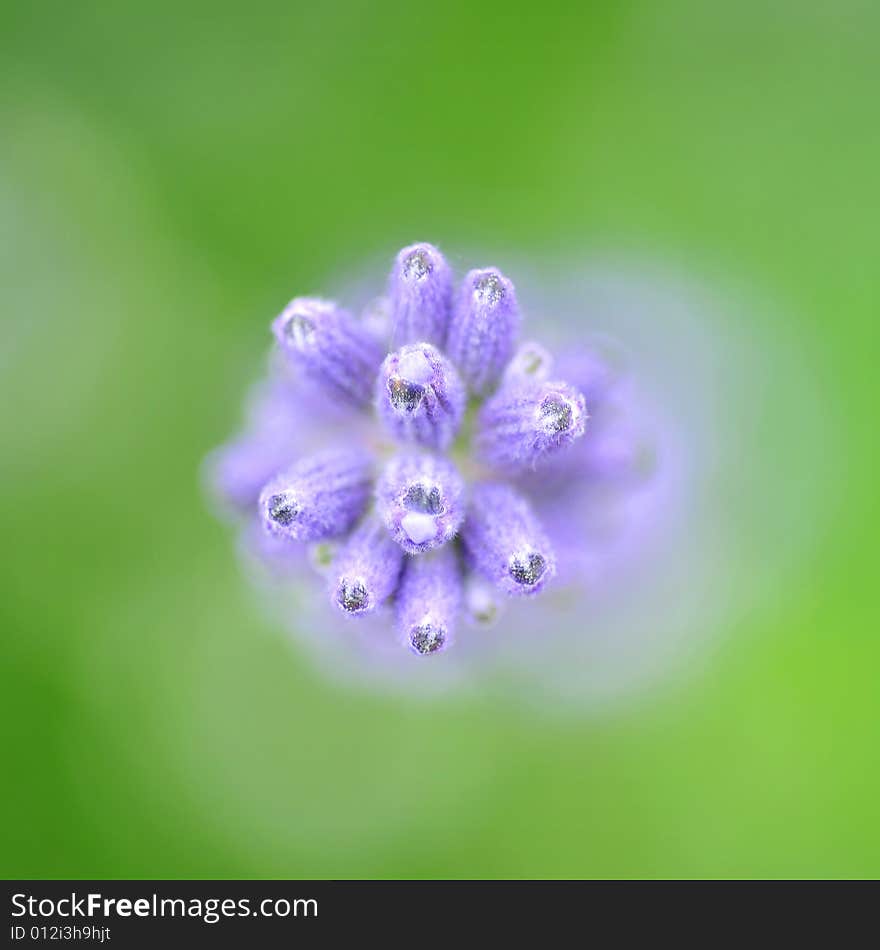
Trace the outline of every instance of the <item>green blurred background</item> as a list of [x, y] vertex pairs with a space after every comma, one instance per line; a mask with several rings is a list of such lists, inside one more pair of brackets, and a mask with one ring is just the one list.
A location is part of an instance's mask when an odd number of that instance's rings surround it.
[[[4, 3], [0, 15], [0, 483], [3, 775], [1, 868], [6, 877], [877, 875], [880, 871], [878, 728], [877, 384], [880, 7], [867, 1], [710, 4], [693, 0], [596, 4], [271, 4]], [[242, 392], [265, 353], [266, 322], [292, 293], [332, 289], [334, 274], [422, 237], [450, 247], [515, 246], [522, 254], [551, 255], [572, 247], [632, 249], [689, 265], [698, 277], [723, 273], [778, 304], [776, 325], [763, 314], [754, 339], [797, 339], [815, 358], [806, 374], [834, 442], [821, 501], [820, 541], [761, 608], [726, 619], [721, 644], [700, 674], [615, 715], [542, 717], [511, 700], [476, 696], [425, 702], [354, 692], [325, 681], [257, 610], [234, 557], [230, 533], [207, 514], [196, 479], [201, 456], [236, 424]], [[787, 435], [756, 419], [768, 452]]]

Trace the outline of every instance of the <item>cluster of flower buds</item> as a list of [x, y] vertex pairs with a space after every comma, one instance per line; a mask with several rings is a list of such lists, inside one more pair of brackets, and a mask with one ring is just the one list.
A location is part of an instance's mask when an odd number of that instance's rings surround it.
[[[281, 367], [277, 399], [284, 404], [280, 437], [277, 424], [266, 438], [246, 437], [220, 455], [220, 485], [227, 498], [257, 517], [265, 532], [281, 545], [325, 545], [329, 601], [341, 616], [354, 617], [387, 609], [402, 642], [419, 656], [441, 652], [453, 642], [460, 619], [492, 620], [507, 595], [536, 595], [553, 581], [558, 559], [529, 494], [540, 493], [541, 476], [586, 434], [589, 416], [583, 387], [555, 377], [551, 355], [535, 342], [519, 344], [520, 312], [514, 284], [494, 267], [469, 271], [456, 289], [450, 266], [437, 248], [425, 243], [405, 247], [394, 260], [385, 297], [360, 318], [327, 300], [295, 297], [272, 325]], [[350, 421], [327, 421], [327, 409], [350, 411]], [[316, 428], [325, 434], [321, 450], [311, 436]]]

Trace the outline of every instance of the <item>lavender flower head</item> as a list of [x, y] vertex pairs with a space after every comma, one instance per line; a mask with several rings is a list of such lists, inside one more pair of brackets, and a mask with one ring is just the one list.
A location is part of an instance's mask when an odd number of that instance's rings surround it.
[[274, 477], [262, 490], [259, 501], [259, 508], [266, 530], [270, 533], [287, 537], [294, 541], [314, 541], [337, 537], [346, 533], [365, 510], [370, 496], [372, 459], [360, 450], [335, 450], [309, 456], [301, 460], [290, 469]]
[[[249, 423], [241, 437], [212, 456], [213, 487], [237, 513], [249, 538], [256, 527], [273, 543], [259, 546], [259, 554], [318, 577], [313, 591], [344, 624], [343, 636], [360, 645], [358, 628], [372, 631], [380, 642], [421, 658], [449, 653], [484, 638], [483, 628], [503, 615], [506, 600], [541, 598], [564, 580], [578, 590], [575, 514], [591, 485], [631, 484], [636, 448], [627, 428], [603, 410], [608, 369], [601, 361], [591, 367], [569, 360], [573, 373], [538, 342], [519, 343], [520, 310], [513, 282], [494, 266], [469, 271], [455, 291], [451, 267], [437, 248], [421, 242], [402, 249], [393, 263], [385, 294], [356, 317], [332, 301], [295, 297], [272, 324], [276, 355], [265, 397], [272, 426]], [[594, 448], [590, 448], [595, 410], [600, 421]], [[309, 557], [284, 557], [306, 546]]]

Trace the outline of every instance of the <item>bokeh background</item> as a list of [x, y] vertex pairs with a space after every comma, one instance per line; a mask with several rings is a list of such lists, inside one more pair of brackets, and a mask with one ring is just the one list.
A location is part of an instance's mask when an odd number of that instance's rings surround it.
[[[880, 8], [866, 0], [713, 4], [684, 0], [608, 4], [392, 3], [4, 3], [0, 17], [0, 605], [3, 746], [1, 872], [9, 877], [874, 876], [880, 873], [878, 725], [877, 383]], [[737, 308], [736, 326], [710, 328], [723, 354], [725, 334], [782, 349], [801, 372], [765, 376], [750, 449], [727, 475], [742, 523], [765, 505], [759, 474], [782, 465], [794, 425], [814, 433], [822, 469], [789, 476], [808, 534], [752, 531], [750, 572], [791, 562], [746, 610], [718, 605], [706, 657], [686, 675], [611, 712], [550, 714], [493, 691], [424, 700], [348, 688], [323, 676], [256, 606], [233, 554], [231, 532], [209, 515], [196, 476], [202, 455], [235, 427], [243, 389], [264, 359], [267, 321], [293, 293], [331, 289], [337, 277], [416, 238], [452, 247], [512, 247], [535, 262], [594, 251], [655, 261], [768, 305]], [[796, 406], [802, 386], [804, 412], [773, 413], [778, 398]]]

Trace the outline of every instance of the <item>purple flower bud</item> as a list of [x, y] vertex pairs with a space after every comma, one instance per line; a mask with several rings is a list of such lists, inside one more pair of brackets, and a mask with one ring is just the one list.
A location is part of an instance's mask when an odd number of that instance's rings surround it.
[[379, 415], [391, 433], [400, 440], [411, 441], [443, 450], [451, 443], [460, 425], [464, 411], [466, 394], [458, 373], [449, 361], [434, 347], [426, 343], [410, 344], [387, 356], [381, 368], [377, 382], [376, 403]]
[[381, 347], [367, 327], [353, 320], [349, 314], [330, 301], [301, 297], [293, 299], [273, 323], [273, 332], [279, 345], [286, 356], [330, 396], [360, 406], [370, 402], [376, 369], [381, 361]]
[[393, 337], [399, 344], [426, 340], [442, 346], [446, 340], [452, 295], [452, 272], [444, 257], [436, 247], [426, 243], [419, 243], [404, 248], [398, 254], [389, 277], [388, 296], [391, 302]]
[[468, 384], [477, 393], [484, 394], [496, 384], [512, 355], [519, 326], [519, 309], [513, 284], [495, 268], [469, 271], [460, 289], [450, 325], [446, 351]]
[[370, 514], [356, 529], [340, 550], [331, 572], [332, 578], [331, 597], [337, 607], [345, 613], [355, 615], [372, 612], [396, 590], [405, 555], [402, 550], [390, 537], [379, 519]]
[[555, 558], [540, 523], [526, 499], [507, 485], [499, 483], [485, 483], [475, 487], [467, 517], [462, 530], [462, 540], [470, 563], [502, 589], [511, 594], [534, 594], [540, 591], [555, 571]]
[[568, 446], [584, 433], [587, 413], [583, 396], [565, 383], [555, 382], [534, 383], [525, 382], [503, 386], [481, 409], [478, 419], [475, 446], [481, 458], [495, 468], [508, 470], [534, 467], [540, 461]]
[[443, 651], [452, 643], [461, 600], [462, 580], [456, 553], [450, 546], [426, 557], [408, 559], [399, 588], [396, 605], [400, 632], [406, 644], [418, 655], [427, 655]]
[[454, 465], [446, 459], [425, 455], [403, 455], [391, 460], [380, 477], [376, 491], [378, 509], [392, 538], [408, 553], [417, 554], [442, 545], [453, 538], [461, 524], [464, 514], [463, 494], [464, 484]]
[[333, 450], [305, 458], [267, 484], [260, 495], [259, 505], [262, 519], [268, 532], [299, 541], [313, 541], [336, 537], [346, 533], [362, 514], [370, 498], [372, 470], [369, 456], [355, 450]]

